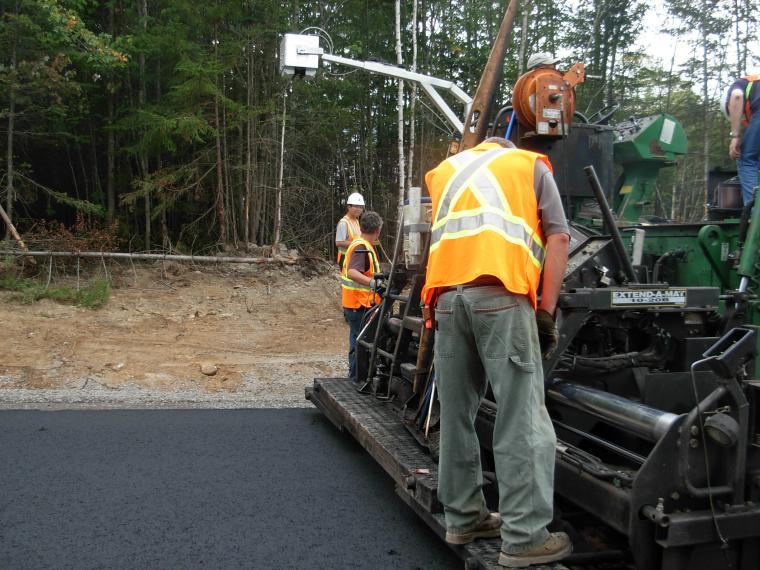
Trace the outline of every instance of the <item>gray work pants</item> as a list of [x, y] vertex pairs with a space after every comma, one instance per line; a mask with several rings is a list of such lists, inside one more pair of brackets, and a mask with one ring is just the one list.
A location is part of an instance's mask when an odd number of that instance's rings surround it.
[[523, 552], [543, 543], [548, 537], [546, 526], [553, 517], [553, 484], [556, 437], [544, 401], [543, 374], [533, 306], [525, 296], [512, 294], [497, 286], [461, 288], [443, 293], [437, 303], [434, 359], [441, 412], [441, 421], [438, 496], [444, 506], [447, 527], [457, 532], [466, 532], [479, 523], [488, 513], [482, 491], [483, 483], [478, 439], [474, 427], [474, 419], [489, 382], [492, 388], [498, 408], [493, 435], [494, 457], [500, 497], [499, 508], [502, 519], [502, 550], [511, 553]]

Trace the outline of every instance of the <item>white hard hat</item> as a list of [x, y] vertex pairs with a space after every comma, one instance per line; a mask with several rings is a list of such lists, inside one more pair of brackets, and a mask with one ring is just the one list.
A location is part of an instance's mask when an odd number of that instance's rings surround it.
[[552, 56], [548, 53], [543, 52], [532, 54], [529, 58], [527, 64], [527, 68], [529, 70], [542, 65], [553, 65], [561, 61], [561, 58], [556, 58]]
[[350, 194], [347, 200], [347, 205], [365, 206], [365, 201], [361, 194], [355, 192]]

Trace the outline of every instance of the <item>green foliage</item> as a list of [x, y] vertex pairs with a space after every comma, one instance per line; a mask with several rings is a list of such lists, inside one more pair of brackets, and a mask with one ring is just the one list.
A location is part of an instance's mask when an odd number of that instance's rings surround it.
[[83, 1], [74, 1], [62, 2], [58, 0], [24, 0], [30, 10], [38, 9], [47, 20], [43, 42], [54, 47], [64, 47], [84, 58], [87, 63], [102, 71], [122, 67], [128, 60], [128, 56], [114, 47], [111, 37], [107, 34], [94, 34], [85, 24], [79, 14], [91, 3]]
[[110, 285], [107, 279], [99, 277], [90, 284], [76, 292], [75, 299], [76, 304], [85, 308], [96, 309], [103, 307], [107, 302], [110, 296]]
[[188, 111], [176, 112], [163, 108], [148, 108], [139, 110], [119, 123], [118, 128], [124, 131], [134, 131], [142, 134], [132, 145], [125, 145], [124, 150], [136, 155], [143, 152], [150, 153], [162, 152], [175, 153], [178, 149], [184, 149], [188, 145], [207, 142], [215, 133], [213, 126], [199, 114]]
[[[298, 1], [246, 0], [200, 3], [189, 0], [151, 0], [135, 2], [99, 2], [95, 0], [16, 0], [5, 3], [0, 28], [0, 131], [6, 133], [12, 99], [15, 106], [14, 149], [17, 226], [24, 232], [51, 217], [69, 226], [78, 211], [93, 219], [104, 215], [111, 201], [124, 246], [141, 247], [133, 238], [151, 226], [154, 244], [172, 248], [180, 241], [190, 249], [221, 245], [272, 242], [279, 173], [283, 94], [286, 113], [283, 188], [283, 234], [290, 244], [327, 252], [348, 191], [359, 190], [390, 223], [396, 217], [397, 167], [396, 81], [335, 65], [321, 70], [313, 80], [284, 81], [279, 74], [277, 54], [281, 34], [315, 26], [328, 32], [332, 41], [320, 45], [341, 56], [394, 63], [394, 3], [359, 0]], [[687, 68], [670, 67], [670, 46], [660, 60], [649, 58], [637, 42], [650, 4], [642, 0], [527, 0], [521, 3], [505, 64], [497, 105], [509, 104], [512, 86], [530, 53], [545, 51], [564, 57], [564, 63], [585, 62], [589, 74], [600, 75], [577, 89], [578, 109], [590, 114], [609, 103], [621, 104], [614, 120], [669, 111], [682, 122], [692, 143], [688, 155], [661, 177], [661, 210], [685, 220], [699, 214], [700, 178], [705, 162], [730, 166], [722, 138], [726, 125], [714, 112], [705, 122], [702, 110], [715, 99], [716, 87], [755, 61], [746, 46], [756, 39], [758, 12], [751, 1], [719, 2], [668, 0], [670, 34], [682, 45], [688, 42], [694, 55]], [[411, 66], [413, 32], [419, 37], [418, 72], [454, 81], [473, 95], [507, 2], [419, 0], [419, 20], [415, 31], [411, 23], [412, 2], [402, 2], [403, 66]], [[412, 184], [422, 184], [424, 173], [444, 157], [451, 130], [423, 94], [418, 94]], [[410, 129], [411, 90], [406, 86], [406, 129]], [[0, 153], [6, 157], [7, 137], [1, 136]], [[707, 76], [711, 91], [705, 95], [701, 81]], [[0, 166], [0, 180], [5, 181], [5, 160]], [[446, 96], [457, 113], [464, 109]], [[705, 157], [703, 141], [711, 143]]]
[[69, 286], [47, 286], [38, 279], [17, 277], [13, 272], [6, 271], [0, 278], [0, 290], [12, 291], [16, 300], [24, 304], [30, 304], [43, 299], [50, 299], [65, 304], [71, 304], [90, 309], [99, 309], [106, 304], [110, 295], [110, 285], [107, 279], [100, 277], [96, 278], [88, 285], [77, 290]]
[[77, 199], [72, 197], [67, 194], [49, 189], [43, 190], [54, 200], [59, 203], [67, 205], [71, 207], [75, 210], [84, 214], [101, 218], [105, 217], [105, 210], [101, 205], [92, 203], [91, 201]]

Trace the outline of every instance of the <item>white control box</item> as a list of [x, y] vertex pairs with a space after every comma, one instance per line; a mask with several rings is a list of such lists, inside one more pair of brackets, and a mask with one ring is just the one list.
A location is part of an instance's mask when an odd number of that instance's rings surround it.
[[319, 66], [319, 55], [323, 52], [319, 46], [319, 36], [312, 35], [290, 34], [285, 34], [280, 45], [280, 59], [279, 63], [281, 75], [291, 77], [296, 75], [300, 75], [306, 77], [313, 77]]

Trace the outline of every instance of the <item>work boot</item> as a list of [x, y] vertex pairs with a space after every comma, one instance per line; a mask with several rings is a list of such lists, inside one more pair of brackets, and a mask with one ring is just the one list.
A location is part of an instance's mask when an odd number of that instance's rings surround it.
[[572, 553], [572, 544], [567, 534], [563, 532], [551, 533], [545, 542], [528, 551], [512, 554], [502, 551], [497, 564], [510, 568], [524, 568], [536, 564], [544, 564], [558, 561], [566, 557]]
[[500, 536], [501, 516], [497, 513], [490, 513], [486, 518], [479, 523], [471, 530], [464, 532], [446, 531], [445, 541], [450, 544], [459, 545], [467, 544], [478, 538], [496, 538]]

